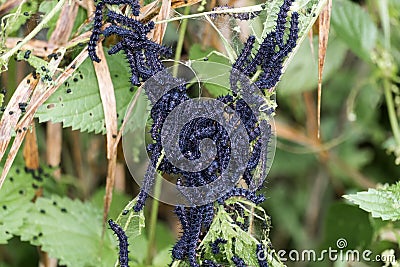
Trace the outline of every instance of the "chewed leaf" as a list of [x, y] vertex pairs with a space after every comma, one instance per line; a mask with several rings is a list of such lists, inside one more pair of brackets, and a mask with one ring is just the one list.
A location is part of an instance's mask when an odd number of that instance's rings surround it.
[[[233, 266], [232, 257], [239, 254], [248, 266], [259, 266], [256, 251], [257, 244], [262, 243], [268, 248], [268, 235], [270, 224], [269, 218], [266, 214], [263, 208], [257, 206], [249, 201], [238, 198], [231, 198], [225, 203], [231, 206], [239, 207], [244, 213], [238, 216], [237, 209], [231, 212], [227, 212], [222, 206], [220, 206], [209, 231], [202, 241], [199, 248], [204, 254], [204, 259], [210, 259], [224, 266]], [[226, 240], [226, 243], [220, 245], [220, 253], [216, 255], [212, 252], [211, 244], [219, 238]], [[268, 259], [272, 266], [282, 266], [277, 257], [272, 251], [268, 250]], [[239, 223], [250, 218], [251, 222], [252, 231], [246, 231], [241, 228]], [[260, 228], [264, 230], [259, 231]]]
[[145, 220], [143, 211], [139, 212], [140, 213], [133, 212], [133, 208], [137, 202], [137, 198], [135, 198], [128, 203], [122, 212], [121, 212], [116, 221], [123, 229], [126, 233], [129, 238], [134, 238], [139, 235], [141, 234], [141, 232], [145, 225]]
[[[143, 210], [139, 212], [134, 212], [133, 209], [137, 201], [137, 197], [128, 203], [118, 217], [116, 221], [121, 227], [124, 231], [128, 238], [128, 244], [130, 245], [130, 249], [129, 258], [138, 262], [142, 262], [143, 258], [137, 256], [138, 249], [132, 249], [132, 244], [138, 243], [138, 239], [141, 239], [142, 230], [145, 226], [145, 219], [144, 215]], [[143, 247], [141, 247], [140, 250], [143, 251]], [[138, 253], [142, 255], [144, 253]]]
[[371, 213], [374, 218], [378, 217], [384, 220], [390, 220], [395, 221], [400, 220], [400, 183], [398, 183], [390, 186], [386, 185], [382, 188], [376, 189], [370, 189], [367, 191], [361, 192], [355, 193], [357, 194], [346, 195], [342, 196], [357, 205], [362, 209]]
[[70, 266], [102, 266], [107, 267], [112, 266], [116, 253], [114, 249], [114, 242], [111, 234], [108, 230], [102, 240], [102, 221], [101, 210], [96, 208], [90, 203], [84, 203], [78, 200], [74, 200], [64, 197], [53, 196], [51, 199], [43, 198], [38, 198], [33, 208], [29, 210], [28, 214], [21, 231], [21, 240], [30, 242], [35, 245], [40, 245], [43, 251], [48, 252], [50, 256], [60, 260], [60, 264]]
[[[78, 129], [83, 132], [85, 131], [105, 134], [105, 125], [104, 114], [102, 105], [97, 81], [94, 72], [93, 64], [88, 58], [75, 72], [38, 110], [36, 114], [40, 122], [49, 121], [58, 122], [62, 122], [64, 127], [71, 127], [74, 129]], [[121, 125], [127, 107], [134, 94], [129, 81], [130, 72], [123, 55], [120, 54], [112, 56], [106, 56], [114, 86], [117, 103], [117, 107], [118, 125]]]

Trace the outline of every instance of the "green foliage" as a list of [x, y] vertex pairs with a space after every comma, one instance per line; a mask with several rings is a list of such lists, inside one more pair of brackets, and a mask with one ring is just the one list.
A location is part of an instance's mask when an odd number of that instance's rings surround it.
[[23, 3], [11, 12], [15, 12], [15, 16], [13, 21], [10, 22], [10, 26], [7, 30], [8, 34], [10, 34], [14, 33], [22, 28], [23, 28], [23, 26], [32, 15], [33, 14], [38, 10], [38, 3], [39, 2], [30, 0]]
[[360, 192], [354, 194], [346, 195], [343, 197], [357, 205], [362, 209], [371, 213], [373, 218], [380, 218], [384, 220], [391, 220], [393, 221], [400, 220], [400, 183], [397, 183], [393, 185], [385, 185], [381, 188], [375, 189], [369, 189], [368, 191]]
[[29, 210], [24, 224], [20, 232], [21, 236], [21, 240], [30, 242], [35, 245], [40, 245], [44, 251], [48, 252], [50, 256], [59, 259], [61, 264], [69, 266], [110, 266], [116, 257], [116, 253], [112, 239], [112, 233], [109, 229], [106, 233], [102, 241], [102, 221], [101, 210], [97, 209], [89, 203], [84, 203], [78, 200], [72, 200], [65, 197], [53, 196], [50, 198], [38, 198], [34, 204], [33, 209]]
[[[340, 202], [335, 202], [327, 208], [327, 213], [324, 224], [324, 231], [325, 239], [322, 247], [325, 248], [331, 247], [336, 248], [338, 240], [345, 239], [347, 244], [343, 249], [348, 249], [367, 248], [371, 242], [373, 235], [373, 229], [369, 222], [369, 217], [367, 213], [357, 208], [357, 207]], [[335, 232], [331, 230], [335, 228]], [[357, 232], [357, 236], [353, 234]]]
[[[105, 125], [104, 114], [99, 91], [97, 79], [94, 73], [93, 63], [88, 58], [82, 64], [74, 73], [38, 110], [36, 114], [40, 122], [50, 121], [55, 122], [62, 122], [64, 127], [72, 127], [73, 130], [78, 129], [83, 132], [85, 131], [105, 134]], [[118, 125], [120, 126], [127, 107], [131, 100], [134, 94], [131, 90], [129, 79], [130, 72], [128, 67], [122, 54], [111, 56], [105, 55], [110, 69], [110, 73], [113, 81], [117, 103]], [[142, 110], [142, 117], [146, 112], [146, 110]]]
[[[317, 86], [318, 80], [318, 52], [312, 50], [309, 42], [305, 41], [301, 45], [297, 53], [289, 65], [278, 86], [278, 92], [283, 95], [297, 93], [312, 90]], [[334, 76], [342, 65], [344, 61], [347, 50], [347, 48], [339, 39], [330, 37], [328, 45], [326, 59], [326, 63], [324, 67], [323, 80], [327, 81]], [[313, 44], [314, 50], [318, 47], [318, 36], [313, 39]]]
[[[234, 264], [231, 259], [235, 255], [240, 255], [247, 265], [252, 266], [258, 266], [258, 260], [255, 252], [257, 243], [261, 243], [268, 244], [268, 235], [270, 224], [269, 218], [263, 209], [247, 201], [241, 200], [237, 198], [232, 198], [226, 203], [232, 205], [238, 205], [245, 210], [244, 216], [239, 215], [233, 208], [231, 212], [227, 212], [223, 206], [218, 206], [216, 215], [210, 228], [210, 229], [200, 244], [200, 249], [204, 255], [204, 259], [211, 259], [221, 264], [229, 265], [229, 266]], [[218, 238], [222, 238], [228, 241], [221, 248], [221, 253], [216, 255], [212, 253], [210, 244], [214, 242]], [[238, 226], [235, 222], [243, 222], [249, 215], [252, 219], [251, 231], [245, 231]], [[271, 251], [268, 251], [270, 263], [274, 266], [280, 266], [280, 262]]]
[[33, 179], [33, 175], [24, 171], [25, 170], [17, 167], [11, 169], [0, 193], [0, 244], [6, 244], [7, 242], [13, 235], [18, 233], [26, 218], [27, 212], [32, 208], [33, 204], [30, 202], [35, 195], [35, 188], [39, 186], [41, 182]]
[[15, 32], [20, 29], [22, 25], [26, 23], [26, 22], [31, 16], [38, 9], [38, 5], [37, 1], [28, 1], [19, 5], [15, 8], [7, 15], [1, 18], [0, 41], [1, 43], [0, 52], [3, 52], [5, 49], [5, 41], [7, 37]]
[[332, 15], [332, 24], [338, 36], [348, 45], [352, 52], [367, 62], [371, 60], [371, 55], [376, 45], [378, 34], [377, 28], [372, 19], [371, 16], [358, 5], [348, 0], [337, 0], [333, 6]]

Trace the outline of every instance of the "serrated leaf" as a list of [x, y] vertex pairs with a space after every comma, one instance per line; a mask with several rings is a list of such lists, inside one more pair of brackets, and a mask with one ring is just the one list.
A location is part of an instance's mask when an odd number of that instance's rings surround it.
[[50, 198], [38, 198], [35, 203], [32, 209], [28, 212], [27, 217], [21, 230], [21, 240], [30, 242], [35, 245], [40, 245], [43, 251], [48, 252], [50, 256], [60, 260], [60, 264], [74, 267], [85, 266], [102, 266], [107, 267], [112, 266], [114, 260], [117, 256], [114, 248], [116, 244], [112, 237], [112, 230], [107, 231], [102, 240], [102, 210], [95, 208], [90, 202], [84, 203], [78, 200], [72, 200], [65, 197], [54, 196]]
[[358, 5], [348, 0], [338, 0], [334, 2], [332, 10], [332, 15], [331, 19], [332, 25], [337, 35], [347, 44], [354, 54], [366, 61], [370, 61], [371, 52], [376, 47], [377, 35], [378, 31], [377, 28], [369, 14]]
[[[232, 266], [234, 264], [231, 259], [234, 255], [238, 255], [246, 262], [246, 266], [259, 266], [256, 252], [256, 244], [261, 243], [268, 244], [268, 230], [261, 233], [254, 234], [254, 229], [252, 234], [247, 231], [242, 230], [235, 222], [231, 213], [226, 212], [223, 206], [219, 206], [218, 211], [210, 227], [210, 229], [202, 241], [199, 248], [204, 254], [203, 259], [211, 259], [221, 264]], [[232, 198], [225, 203], [228, 204], [233, 204], [241, 206], [246, 214], [252, 214], [254, 221], [262, 222], [269, 225], [268, 217], [263, 209], [248, 201], [237, 198]], [[214, 255], [211, 250], [210, 243], [214, 242], [218, 237], [227, 240], [227, 243], [220, 247], [221, 254]], [[268, 258], [271, 262], [272, 266], [283, 266], [277, 259], [273, 252], [269, 251], [270, 256]]]
[[[125, 232], [128, 238], [128, 242], [131, 247], [131, 244], [136, 244], [139, 239], [147, 245], [147, 240], [141, 240], [145, 237], [142, 234], [142, 230], [145, 226], [145, 219], [144, 215], [143, 210], [138, 213], [134, 212], [133, 208], [137, 201], [137, 196], [127, 204], [124, 209], [119, 215], [116, 221], [122, 228]], [[130, 248], [129, 256], [130, 260], [134, 260], [139, 263], [143, 263], [145, 253], [141, 253], [144, 251], [143, 245], [139, 250]]]
[[342, 196], [357, 205], [362, 209], [371, 213], [373, 217], [377, 218], [378, 217], [384, 220], [390, 220], [395, 221], [400, 220], [400, 183], [398, 183], [390, 186], [386, 185], [382, 188], [378, 189], [370, 189], [367, 191], [359, 192], [355, 194], [347, 195]]
[[[12, 167], [3, 186], [0, 191], [0, 244], [4, 244], [14, 235], [18, 234], [19, 229], [23, 224], [23, 222], [27, 215], [28, 210], [32, 207], [33, 203], [31, 201], [35, 195], [35, 188], [41, 184], [41, 182], [33, 179], [32, 173], [27, 173], [22, 168]], [[34, 175], [38, 175], [35, 171]]]
[[[99, 91], [97, 80], [94, 74], [94, 69], [93, 64], [90, 59], [86, 59], [70, 78], [39, 108], [36, 114], [40, 122], [48, 121], [59, 122], [63, 122], [63, 127], [71, 127], [75, 130], [78, 129], [83, 132], [85, 131], [105, 134], [105, 125], [104, 114]], [[117, 105], [118, 125], [120, 126], [127, 107], [131, 100], [134, 94], [130, 91], [131, 86], [129, 80], [130, 71], [122, 54], [110, 56], [106, 54], [107, 62], [109, 67], [114, 86]], [[147, 110], [142, 110], [142, 117], [146, 114]], [[137, 118], [139, 119], [140, 115], [138, 113]]]

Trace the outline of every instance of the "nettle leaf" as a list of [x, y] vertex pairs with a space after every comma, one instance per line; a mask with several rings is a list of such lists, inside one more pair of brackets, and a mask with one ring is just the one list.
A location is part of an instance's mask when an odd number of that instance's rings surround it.
[[[227, 212], [223, 206], [218, 206], [218, 211], [208, 232], [200, 244], [199, 248], [204, 254], [204, 259], [210, 259], [221, 264], [230, 266], [235, 264], [231, 260], [234, 255], [238, 255], [245, 261], [247, 266], [259, 266], [256, 251], [256, 244], [263, 243], [268, 248], [269, 238], [268, 240], [269, 226], [269, 218], [266, 214], [263, 208], [259, 207], [248, 201], [237, 198], [231, 198], [225, 203], [233, 205], [240, 206], [243, 210], [246, 216], [252, 216], [253, 226], [251, 232], [242, 230], [236, 222], [243, 220], [236, 212]], [[227, 243], [220, 246], [221, 253], [214, 255], [212, 252], [210, 244], [214, 242], [218, 237], [227, 240]], [[272, 266], [282, 266], [277, 257], [273, 252], [268, 249], [269, 256], [267, 257]]]
[[[74, 73], [38, 110], [36, 114], [40, 122], [50, 121], [57, 122], [62, 122], [64, 127], [70, 127], [74, 130], [86, 131], [104, 134], [106, 130], [103, 110], [97, 80], [94, 69], [93, 64], [88, 57]], [[105, 52], [113, 83], [116, 100], [118, 120], [118, 125], [120, 126], [127, 107], [131, 100], [134, 94], [129, 81], [130, 71], [123, 55], [119, 54], [110, 56]], [[142, 116], [147, 112], [144, 109]]]
[[362, 209], [371, 213], [374, 218], [378, 217], [384, 220], [390, 220], [395, 221], [400, 220], [400, 182], [393, 185], [386, 185], [381, 188], [377, 189], [369, 189], [368, 191], [360, 192], [355, 194], [347, 195], [342, 196], [355, 204], [356, 204]]
[[[128, 242], [130, 245], [129, 259], [138, 263], [143, 263], [145, 253], [143, 253], [144, 248], [147, 247], [147, 240], [143, 240], [142, 230], [145, 226], [145, 219], [144, 215], [143, 210], [138, 213], [133, 211], [133, 208], [137, 201], [137, 196], [127, 204], [124, 209], [119, 215], [116, 221], [122, 228], [125, 232], [128, 238]], [[146, 246], [142, 246], [138, 249], [132, 250], [131, 244], [139, 243], [137, 241], [143, 242]]]
[[40, 246], [43, 251], [48, 252], [50, 256], [59, 259], [61, 265], [74, 266], [74, 267], [85, 266], [102, 266], [107, 267], [112, 266], [114, 260], [117, 256], [115, 249], [116, 241], [113, 239], [111, 230], [107, 230], [102, 240], [102, 211], [96, 208], [89, 202], [84, 203], [78, 200], [72, 200], [66, 197], [53, 196], [50, 198], [38, 198], [31, 209], [28, 212], [21, 230], [21, 241], [28, 241], [34, 245]]
[[267, 34], [275, 29], [276, 24], [276, 20], [277, 20], [280, 7], [283, 3], [283, 0], [275, 0], [271, 1], [268, 1], [264, 4], [266, 4], [266, 17], [263, 23], [263, 30], [259, 39], [260, 40], [262, 39], [260, 38], [265, 38]]
[[36, 188], [41, 185], [42, 178], [37, 171], [33, 172], [27, 172], [22, 168], [12, 167], [0, 191], [0, 244], [6, 244], [9, 239], [14, 235], [18, 234], [19, 229], [23, 224], [24, 219], [26, 219], [28, 210], [34, 205], [31, 201], [34, 197]]
[[377, 28], [369, 14], [358, 5], [348, 0], [337, 0], [333, 6], [332, 11], [332, 18], [331, 16], [332, 25], [337, 35], [348, 45], [352, 52], [364, 60], [370, 61], [371, 52], [375, 48], [377, 39], [378, 32]]

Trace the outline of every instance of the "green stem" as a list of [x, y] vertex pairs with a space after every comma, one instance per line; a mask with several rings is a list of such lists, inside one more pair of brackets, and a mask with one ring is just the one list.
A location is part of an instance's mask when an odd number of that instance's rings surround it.
[[[153, 253], [152, 252], [155, 245], [155, 235], [157, 222], [159, 203], [158, 199], [160, 195], [161, 192], [162, 178], [157, 175], [156, 178], [154, 190], [154, 196], [153, 198], [150, 219], [149, 231], [148, 244], [146, 262], [149, 266], [152, 262], [153, 257]], [[162, 160], [164, 156], [164, 152], [163, 150], [156, 166], [157, 171], [158, 167]]]
[[178, 267], [180, 263], [180, 260], [174, 260], [171, 266], [172, 267]]
[[397, 148], [398, 147], [400, 147], [400, 130], [399, 126], [394, 105], [393, 95], [391, 91], [391, 85], [390, 81], [386, 78], [384, 78], [383, 83], [385, 95], [385, 99], [387, 104], [389, 119], [393, 133]]
[[23, 45], [36, 36], [47, 24], [61, 9], [63, 6], [65, 2], [65, 0], [60, 0], [57, 4], [42, 20], [22, 41], [16, 44], [16, 46], [11, 49], [1, 56], [0, 61], [0, 63], [6, 65], [6, 62], [8, 62], [9, 58], [19, 50], [21, 49]]
[[[175, 65], [173, 71], [173, 76], [176, 76], [178, 71], [178, 67], [177, 62], [180, 60], [182, 52], [184, 40], [185, 35], [187, 27], [188, 19], [183, 19], [179, 32], [179, 36], [175, 53], [175, 59], [174, 57], [175, 62]], [[186, 6], [184, 10], [184, 14], [187, 15], [189, 14], [190, 10], [190, 6]]]

